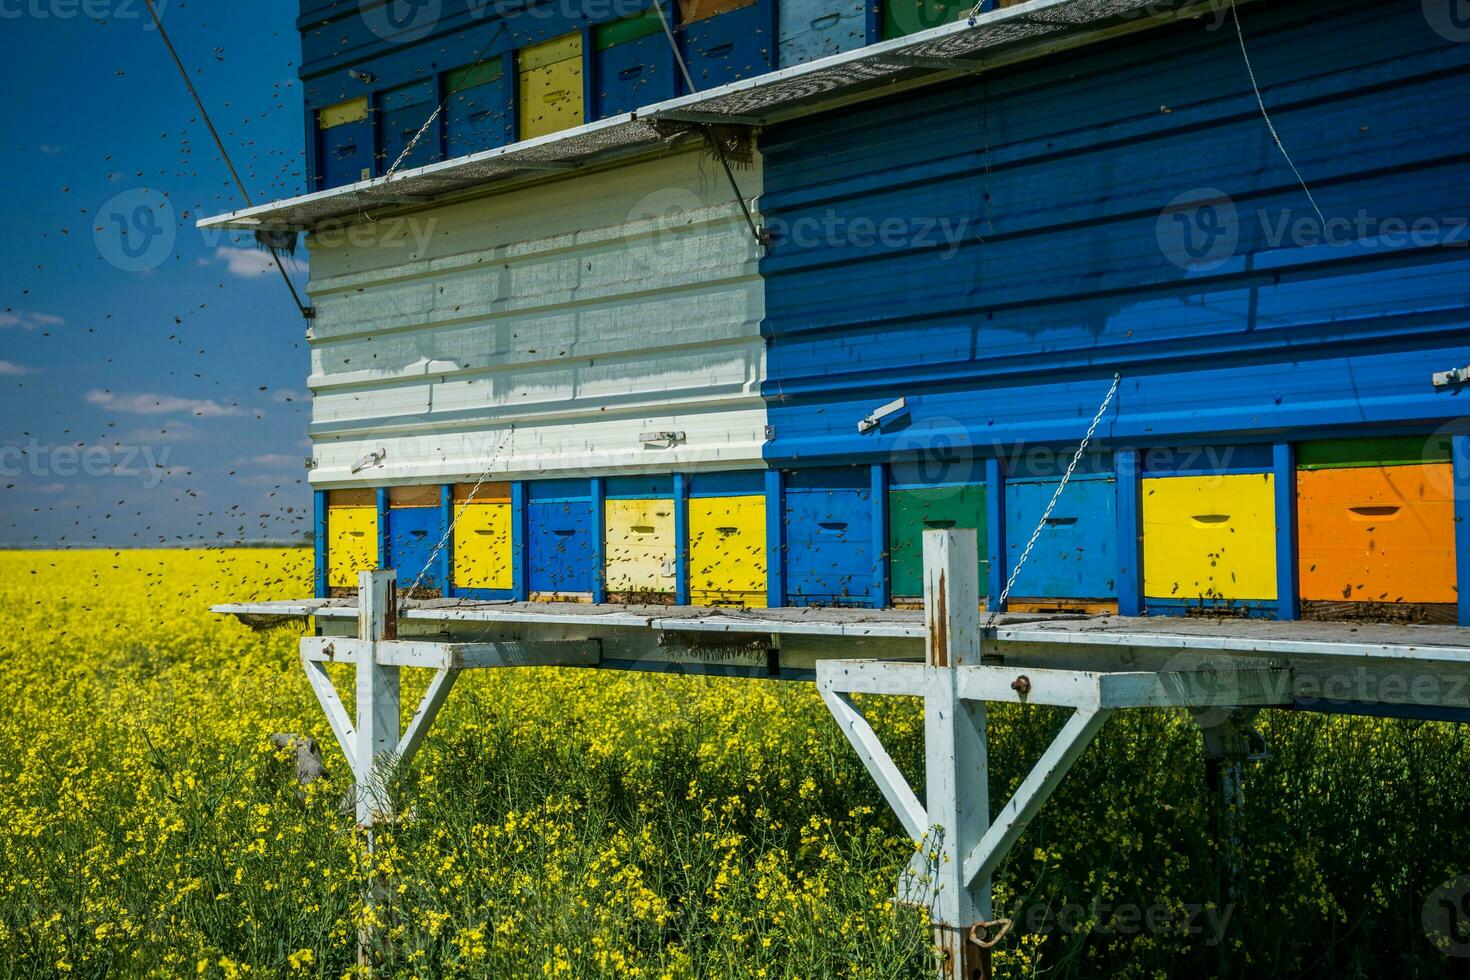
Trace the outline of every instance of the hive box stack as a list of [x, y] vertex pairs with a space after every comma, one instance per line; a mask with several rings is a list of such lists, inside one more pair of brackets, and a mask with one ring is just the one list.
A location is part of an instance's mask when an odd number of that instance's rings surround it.
[[[313, 188], [322, 189], [528, 140], [549, 161], [542, 173], [401, 207], [396, 220], [360, 223], [352, 236], [310, 235], [314, 467], [323, 593], [351, 589], [355, 570], [385, 561], [429, 594], [466, 598], [736, 606], [913, 606], [921, 600], [924, 529], [975, 528], [986, 605], [1020, 611], [1455, 621], [1470, 611], [1460, 597], [1470, 539], [1470, 449], [1460, 384], [1434, 384], [1433, 374], [1469, 364], [1470, 249], [1449, 248], [1470, 197], [1470, 48], [1438, 34], [1415, 6], [1299, 0], [1247, 6], [1251, 64], [1295, 172], [1265, 126], [1237, 41], [1206, 18], [1137, 24], [981, 72], [930, 74], [853, 96], [806, 86], [801, 72], [880, 41], [960, 28], [972, 5], [923, 0], [816, 5], [798, 0], [683, 0], [665, 5], [673, 42], [650, 4], [485, 9], [448, 1], [432, 25], [373, 26], [372, 6], [307, 0], [301, 18]], [[700, 92], [745, 78], [722, 99], [753, 106], [770, 71], [805, 103], [787, 118], [735, 114], [719, 134], [738, 165], [733, 189], [693, 122], [672, 116], [689, 103], [676, 51]], [[655, 144], [558, 171], [557, 141], [661, 116]], [[1440, 223], [1415, 235], [1389, 233], [1420, 218]], [[757, 245], [741, 205], [773, 234]]]

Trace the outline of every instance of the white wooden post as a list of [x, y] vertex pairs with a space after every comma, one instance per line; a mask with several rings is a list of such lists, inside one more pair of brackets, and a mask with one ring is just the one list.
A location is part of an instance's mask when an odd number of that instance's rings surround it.
[[938, 675], [925, 700], [926, 809], [931, 832], [918, 859], [932, 882], [931, 916], [942, 957], [941, 976], [965, 980], [990, 977], [990, 953], [969, 940], [972, 924], [991, 919], [991, 879], [987, 873], [971, 883], [965, 873], [965, 860], [989, 826], [988, 763], [985, 708], [983, 702], [959, 700], [957, 668], [980, 665], [979, 578], [976, 530], [928, 530], [923, 533], [924, 600], [927, 630], [926, 663]]
[[392, 818], [392, 802], [386, 786], [386, 763], [390, 762], [398, 746], [400, 735], [400, 667], [380, 664], [379, 643], [397, 639], [396, 596], [396, 571], [378, 569], [359, 573], [359, 637], [367, 646], [356, 663], [356, 713], [355, 740], [357, 823], [364, 828], [371, 828], [378, 818]]
[[[396, 571], [379, 569], [359, 573], [359, 646], [356, 665], [356, 722], [354, 740], [356, 815], [367, 862], [372, 863], [375, 850], [374, 824], [380, 819], [392, 819], [393, 809], [387, 782], [387, 764], [391, 764], [400, 739], [399, 667], [381, 664], [386, 649], [379, 645], [397, 640]], [[375, 873], [364, 888], [365, 913], [371, 917], [359, 930], [358, 964], [371, 972], [385, 958], [384, 931], [378, 921], [391, 899], [391, 891], [384, 877]]]

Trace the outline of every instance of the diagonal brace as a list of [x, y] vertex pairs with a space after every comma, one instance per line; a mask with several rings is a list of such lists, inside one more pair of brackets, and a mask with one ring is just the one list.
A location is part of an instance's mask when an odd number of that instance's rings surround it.
[[1112, 709], [1084, 706], [1077, 709], [1026, 776], [1010, 800], [993, 819], [980, 841], [970, 850], [963, 863], [963, 879], [968, 884], [988, 878], [1010, 850], [1070, 769], [1092, 741], [1112, 713]]
[[820, 692], [830, 711], [901, 823], [905, 831], [913, 841], [918, 842], [924, 838], [930, 824], [927, 812], [863, 714], [847, 694], [833, 691], [821, 685]]
[[439, 668], [429, 685], [397, 746], [394, 754], [399, 764], [406, 766], [412, 761], [442, 707], [460, 672], [459, 668]]
[[354, 747], [356, 735], [354, 726], [323, 663], [315, 661], [303, 653], [301, 661], [308, 680], [327, 718], [331, 728], [354, 776], [359, 772]]

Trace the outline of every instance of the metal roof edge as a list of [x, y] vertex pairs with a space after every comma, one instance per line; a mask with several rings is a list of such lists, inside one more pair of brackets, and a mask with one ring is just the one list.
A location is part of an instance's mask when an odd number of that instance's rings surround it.
[[[202, 229], [310, 229], [328, 221], [349, 219], [370, 209], [425, 206], [448, 194], [477, 188], [512, 177], [567, 172], [610, 159], [619, 151], [654, 148], [670, 139], [668, 125], [722, 124], [754, 127], [831, 109], [848, 102], [890, 95], [920, 85], [929, 85], [1196, 15], [1218, 6], [1219, 0], [1027, 0], [1021, 3], [911, 35], [885, 41], [679, 97], [563, 131], [376, 178], [199, 219], [195, 225]], [[998, 57], [976, 57], [989, 49]]]

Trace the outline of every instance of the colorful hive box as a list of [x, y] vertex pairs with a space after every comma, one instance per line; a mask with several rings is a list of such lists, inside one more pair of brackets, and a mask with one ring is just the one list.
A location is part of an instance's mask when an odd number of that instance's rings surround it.
[[1275, 486], [1273, 473], [1248, 473], [1145, 478], [1142, 482], [1142, 502], [1144, 593], [1152, 607], [1158, 599], [1205, 607], [1274, 601], [1277, 596]]
[[[404, 170], [425, 165], [439, 159], [438, 118], [429, 123], [436, 107], [435, 84], [431, 78], [383, 92], [381, 118], [381, 140], [382, 150], [376, 170], [380, 174], [385, 173], [402, 159], [399, 169]], [[427, 122], [429, 128], [419, 136]], [[412, 150], [404, 155], [411, 144]]]
[[641, 14], [598, 27], [595, 33], [596, 60], [594, 89], [599, 117], [611, 116], [674, 97], [677, 92], [678, 71], [673, 50], [669, 45], [657, 13], [651, 9]]
[[519, 138], [523, 140], [550, 134], [581, 125], [584, 121], [584, 107], [582, 34], [574, 33], [525, 48], [519, 53]]
[[454, 487], [453, 582], [456, 591], [486, 591], [508, 596], [514, 585], [513, 562], [514, 549], [511, 488], [509, 483], [485, 483], [471, 497], [472, 485], [462, 484]]
[[835, 5], [827, 0], [782, 0], [779, 6], [779, 63], [784, 67], [812, 61], [833, 54], [863, 46], [867, 41], [868, 24], [867, 11], [868, 0], [845, 0]]
[[605, 542], [604, 578], [608, 601], [670, 603], [674, 601], [677, 581], [676, 524], [671, 476], [609, 478], [604, 503]]
[[874, 569], [879, 558], [874, 549], [874, 520], [870, 470], [867, 466], [794, 470], [786, 474], [784, 495], [785, 583], [787, 605], [873, 606], [876, 602]]
[[683, 45], [685, 58], [696, 90], [704, 90], [772, 70], [775, 51], [775, 39], [772, 35], [771, 13], [765, 3], [746, 5], [688, 23], [683, 28]]
[[883, 7], [883, 38], [888, 39], [906, 36], [957, 21], [974, 7], [974, 3], [967, 0], [885, 0]]
[[1350, 440], [1303, 444], [1298, 451], [1297, 493], [1300, 595], [1307, 615], [1352, 612], [1343, 606], [1414, 606], [1410, 619], [1454, 622], [1453, 604], [1457, 602], [1453, 476], [1446, 439], [1413, 438], [1405, 440]]
[[746, 7], [755, 5], [758, 0], [679, 0], [679, 19], [682, 24], [690, 24], [698, 21], [705, 20]]
[[763, 489], [764, 474], [760, 472], [699, 475], [692, 478], [688, 506], [690, 600], [695, 605], [760, 608], [767, 605], [768, 572], [766, 538], [767, 509]]
[[586, 479], [533, 481], [527, 485], [529, 588], [533, 599], [544, 601], [584, 601], [591, 598], [599, 571], [596, 564], [595, 534], [590, 486]]
[[987, 489], [970, 467], [945, 467], [944, 475], [924, 474], [913, 467], [894, 465], [889, 490], [889, 562], [890, 592], [896, 605], [910, 605], [923, 601], [923, 533], [927, 530], [956, 528], [977, 530], [981, 594], [985, 591], [989, 566], [987, 544]]
[[397, 570], [397, 584], [401, 592], [430, 592], [442, 594], [444, 583], [442, 555], [436, 553], [444, 532], [441, 486], [395, 487], [389, 490], [389, 506], [387, 516], [387, 567]]
[[1005, 500], [1007, 576], [1012, 574], [1032, 534], [1041, 523], [1037, 541], [1011, 589], [1008, 607], [1018, 611], [1059, 608], [1105, 611], [1116, 608], [1116, 555], [1115, 483], [1107, 460], [1083, 459], [1044, 525], [1040, 521], [1057, 488], [1066, 462], [1059, 458], [1046, 462], [1028, 460], [1016, 466], [1006, 480]]
[[337, 187], [369, 179], [373, 176], [374, 142], [372, 128], [369, 120], [368, 99], [364, 96], [320, 109], [317, 114], [318, 137], [317, 167], [323, 189]]
[[328, 496], [328, 587], [335, 589], [357, 588], [358, 572], [377, 568], [379, 563], [378, 544], [379, 539], [376, 491], [370, 489], [329, 491]]
[[444, 111], [447, 155], [451, 158], [506, 144], [510, 141], [509, 122], [509, 100], [505, 84], [503, 59], [496, 57], [482, 63], [451, 71], [446, 76], [446, 99]]

